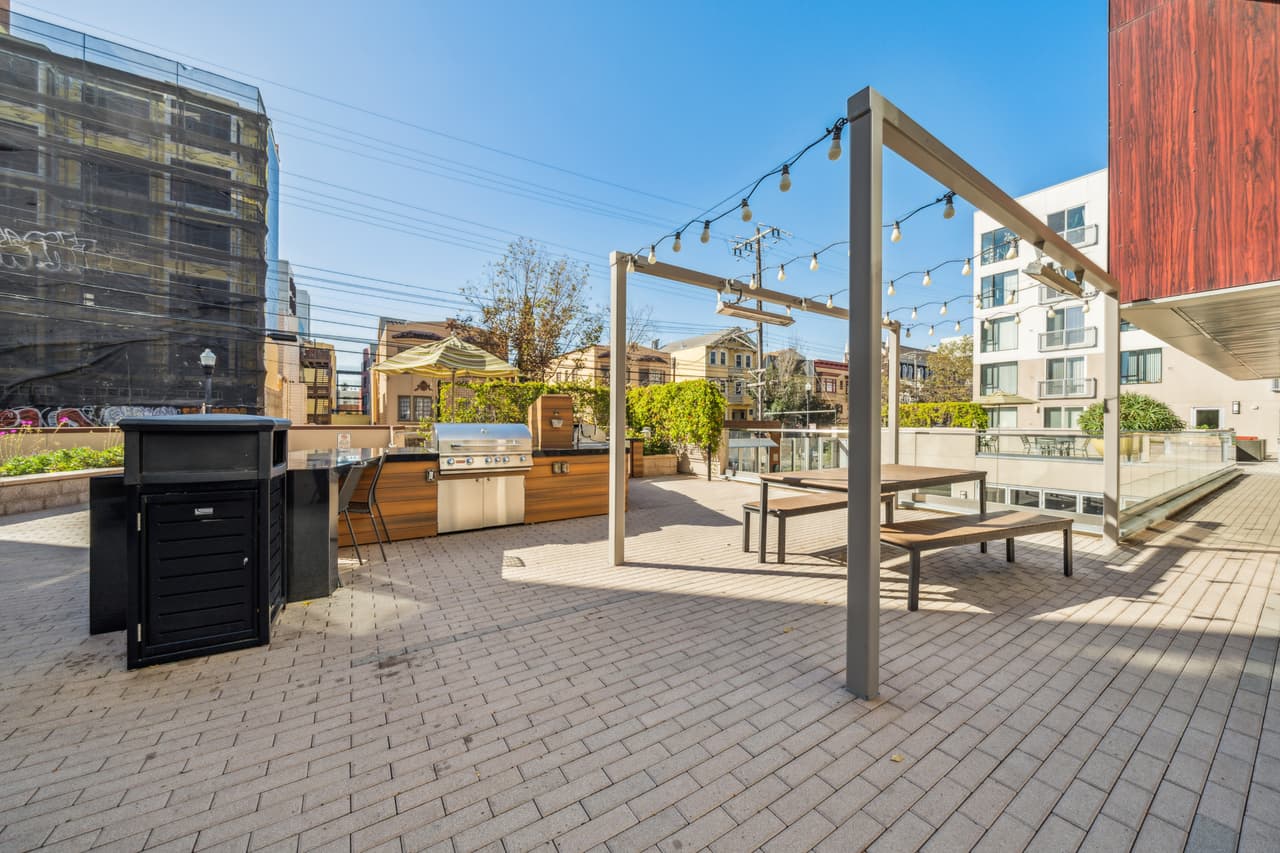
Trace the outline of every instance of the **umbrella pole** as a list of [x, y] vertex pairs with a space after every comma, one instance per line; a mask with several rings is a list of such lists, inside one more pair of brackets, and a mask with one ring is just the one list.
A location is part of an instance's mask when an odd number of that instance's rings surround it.
[[457, 369], [451, 370], [451, 380], [449, 394], [449, 410], [452, 416], [454, 410]]

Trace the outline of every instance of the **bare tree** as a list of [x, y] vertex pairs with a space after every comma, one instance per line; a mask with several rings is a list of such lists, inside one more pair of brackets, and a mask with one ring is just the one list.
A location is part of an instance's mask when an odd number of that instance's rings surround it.
[[525, 237], [511, 242], [503, 258], [487, 267], [487, 280], [481, 285], [469, 285], [460, 291], [478, 312], [480, 324], [491, 333], [507, 342], [509, 358], [524, 378], [545, 381], [551, 364], [561, 353], [598, 342], [603, 331], [602, 313], [590, 307], [587, 301], [587, 267], [564, 258], [553, 258], [539, 245]]

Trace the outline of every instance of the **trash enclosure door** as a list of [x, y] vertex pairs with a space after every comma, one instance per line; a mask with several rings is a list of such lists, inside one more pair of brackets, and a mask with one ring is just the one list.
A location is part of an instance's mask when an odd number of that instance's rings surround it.
[[260, 585], [263, 581], [256, 540], [258, 501], [257, 491], [215, 491], [202, 494], [143, 495], [139, 535], [143, 552], [138, 617], [130, 646], [137, 649], [136, 659], [131, 654], [130, 666], [164, 661], [262, 644], [257, 602], [261, 600]]

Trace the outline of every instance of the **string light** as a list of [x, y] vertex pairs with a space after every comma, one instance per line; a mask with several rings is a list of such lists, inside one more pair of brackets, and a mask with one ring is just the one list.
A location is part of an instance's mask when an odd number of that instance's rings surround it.
[[1090, 302], [1086, 299], [1082, 304], [1082, 313], [1089, 313], [1090, 309]]
[[904, 337], [909, 339], [911, 336], [911, 328], [907, 326], [904, 330]]
[[649, 254], [647, 260], [649, 264], [656, 264], [657, 260], [656, 253], [656, 245], [651, 245]]
[[676, 231], [675, 237], [672, 248], [674, 253], [679, 253], [682, 248], [682, 240], [681, 242], [682, 232]]
[[943, 218], [949, 220], [955, 216], [955, 208], [953, 202], [954, 192], [948, 192], [946, 196], [946, 201], [943, 213]]
[[789, 165], [783, 165], [779, 185], [779, 190], [782, 192], [786, 192], [790, 190], [792, 185], [789, 169]]
[[894, 221], [893, 228], [890, 238], [891, 242], [898, 243], [902, 237], [899, 221]]
[[704, 226], [700, 236], [700, 242], [704, 244], [708, 243], [711, 237], [710, 226], [711, 225], [710, 220], [704, 220]]
[[781, 282], [786, 280], [785, 267], [785, 263], [779, 266], [778, 276], [777, 274], [777, 280]]
[[792, 306], [788, 305], [787, 307], [786, 305], [786, 313], [788, 317], [792, 317]]
[[743, 198], [740, 204], [741, 216], [742, 221], [747, 222], [751, 220], [753, 215], [747, 199]]
[[752, 291], [756, 289], [760, 286], [754, 273], [750, 276], [749, 287]]
[[989, 319], [984, 318], [982, 324], [984, 330], [988, 332], [991, 328], [991, 323]]
[[890, 280], [887, 290], [887, 295], [892, 298], [895, 294], [895, 290], [894, 281]]
[[1016, 238], [1009, 243], [1009, 247], [1004, 257], [1005, 260], [1011, 260], [1017, 257], [1018, 251]]
[[969, 276], [972, 271], [970, 258], [966, 258], [964, 265], [961, 271], [962, 276]]
[[834, 307], [833, 294], [828, 296], [826, 303], [826, 308], [831, 309]]
[[975, 295], [974, 300], [974, 306], [975, 310], [982, 308], [981, 295]]
[[911, 313], [911, 319], [913, 320], [917, 319], [918, 314], [917, 313], [917, 308], [913, 306]]
[[940, 308], [940, 315], [944, 317], [947, 313], [948, 307], [946, 302], [943, 302]]
[[957, 333], [961, 332], [961, 323], [958, 319], [954, 324], [954, 329]]
[[838, 121], [835, 126], [831, 129], [831, 135], [832, 141], [828, 151], [828, 160], [835, 161], [839, 159], [842, 153], [841, 142], [840, 143], [843, 124]]
[[635, 259], [634, 255], [628, 255], [627, 272], [635, 272], [636, 269], [635, 264]]
[[1019, 313], [1014, 315], [1015, 325], [1021, 325], [1022, 320], [1021, 319], [1021, 314]]
[[819, 269], [819, 265], [817, 253], [816, 252], [812, 254], [811, 259], [809, 266], [810, 271], [816, 271]]
[[935, 329], [932, 323], [929, 327], [928, 335], [932, 337], [935, 333]]
[[1051, 304], [1047, 310], [1046, 315], [1047, 319], [1053, 320], [1057, 314]]
[[932, 281], [930, 271], [926, 270], [924, 273], [922, 281], [922, 286], [926, 287], [930, 286]]

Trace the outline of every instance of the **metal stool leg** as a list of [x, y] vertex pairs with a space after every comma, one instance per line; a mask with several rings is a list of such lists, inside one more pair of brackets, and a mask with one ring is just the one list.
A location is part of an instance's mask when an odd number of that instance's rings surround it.
[[378, 528], [378, 523], [374, 509], [371, 505], [369, 515], [372, 527], [384, 562], [388, 561], [383, 545], [383, 540]]
[[349, 512], [344, 511], [342, 514], [346, 523], [358, 561], [359, 565], [363, 565], [363, 560], [358, 546], [358, 542], [350, 519]]

